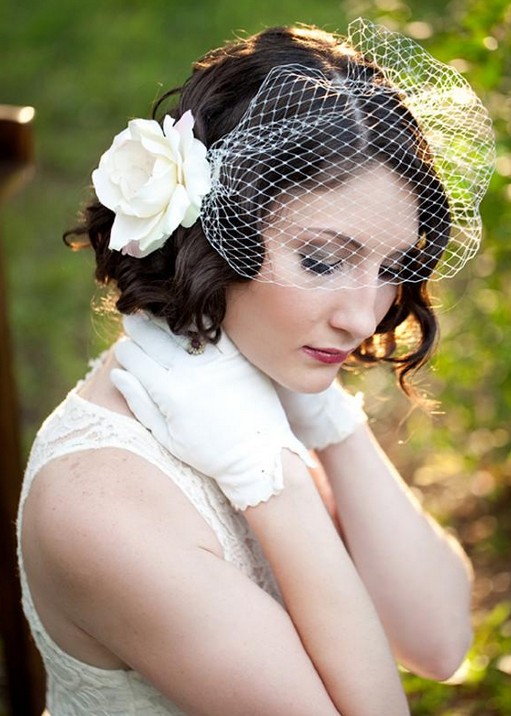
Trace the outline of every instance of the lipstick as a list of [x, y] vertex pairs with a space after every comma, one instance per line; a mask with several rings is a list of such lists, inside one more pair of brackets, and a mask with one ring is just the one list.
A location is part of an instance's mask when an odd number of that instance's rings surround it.
[[331, 348], [317, 348], [309, 346], [304, 346], [302, 349], [307, 355], [324, 364], [342, 364], [348, 357], [350, 353]]

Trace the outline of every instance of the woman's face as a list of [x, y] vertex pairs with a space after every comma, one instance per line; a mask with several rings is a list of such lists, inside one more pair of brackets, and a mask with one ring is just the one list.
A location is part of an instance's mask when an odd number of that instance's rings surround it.
[[[352, 351], [373, 334], [395, 299], [397, 288], [378, 279], [383, 268], [397, 261], [418, 239], [417, 201], [409, 186], [396, 174], [381, 165], [353, 178], [338, 188], [315, 192], [289, 200], [265, 236], [266, 257], [261, 272], [263, 279], [231, 285], [227, 291], [227, 307], [223, 327], [244, 356], [276, 382], [290, 389], [301, 392], [318, 392], [327, 388], [335, 378], [340, 366]], [[306, 285], [310, 287], [300, 288], [280, 284], [275, 281]]]

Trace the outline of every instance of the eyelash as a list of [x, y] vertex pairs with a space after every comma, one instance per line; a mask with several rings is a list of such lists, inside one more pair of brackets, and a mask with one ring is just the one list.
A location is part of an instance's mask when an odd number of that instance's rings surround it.
[[412, 276], [417, 275], [417, 268], [414, 264], [413, 257], [410, 252], [406, 252], [397, 260], [387, 265], [382, 265], [380, 268], [379, 277], [389, 279], [392, 281], [401, 283], [411, 279]]
[[332, 273], [335, 269], [343, 264], [343, 259], [337, 261], [333, 264], [329, 264], [325, 262], [303, 254], [300, 254], [300, 261], [302, 269], [313, 272], [317, 275], [327, 275]]
[[401, 273], [404, 267], [401, 261], [400, 261], [387, 265], [381, 265], [379, 272], [379, 279], [386, 278], [395, 279], [399, 279]]
[[[312, 272], [319, 276], [331, 275], [337, 268], [342, 267], [345, 262], [343, 258], [331, 264], [317, 259], [310, 255], [300, 254], [300, 262], [303, 270]], [[406, 267], [405, 256], [401, 260], [392, 262], [391, 264], [381, 266], [379, 272], [379, 278], [382, 279], [386, 278], [392, 280], [406, 280], [403, 273], [406, 273]]]

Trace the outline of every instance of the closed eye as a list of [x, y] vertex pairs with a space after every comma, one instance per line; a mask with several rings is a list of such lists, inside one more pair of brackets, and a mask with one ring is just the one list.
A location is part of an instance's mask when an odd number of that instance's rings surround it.
[[308, 255], [300, 254], [300, 263], [303, 270], [312, 272], [318, 275], [327, 275], [333, 273], [337, 267], [343, 264], [343, 259], [338, 260], [332, 264], [330, 264], [325, 261], [315, 257], [312, 255]]
[[424, 280], [426, 279], [434, 266], [435, 260], [430, 259], [422, 252], [416, 246], [412, 246], [408, 251], [402, 253], [386, 263], [380, 266], [379, 275], [379, 279], [396, 283], [403, 283], [409, 281], [416, 281], [418, 278]]
[[401, 277], [404, 267], [404, 256], [399, 260], [394, 260], [386, 264], [381, 264], [379, 271], [379, 279], [389, 281], [403, 280]]

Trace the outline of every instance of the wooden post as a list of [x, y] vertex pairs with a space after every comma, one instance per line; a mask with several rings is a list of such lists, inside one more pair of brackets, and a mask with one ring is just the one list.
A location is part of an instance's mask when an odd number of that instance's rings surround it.
[[[21, 607], [15, 548], [15, 524], [18, 500], [22, 477], [18, 405], [13, 368], [8, 316], [3, 248], [0, 241], [0, 566], [0, 636], [3, 642], [4, 666], [7, 682], [8, 707], [12, 716], [39, 716], [44, 708], [44, 675], [38, 654], [31, 640]], [[0, 105], [0, 203], [5, 201], [22, 187], [33, 173], [33, 150], [31, 124], [34, 114], [33, 108]]]

